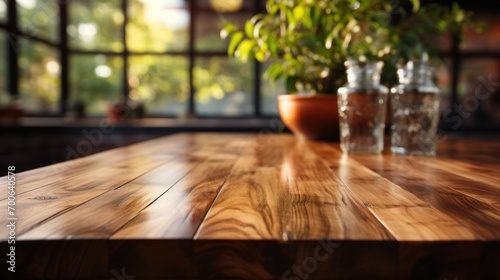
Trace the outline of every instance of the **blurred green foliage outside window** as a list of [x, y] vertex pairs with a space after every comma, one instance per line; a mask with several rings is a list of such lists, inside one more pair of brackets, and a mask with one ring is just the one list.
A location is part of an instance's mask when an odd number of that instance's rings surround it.
[[[257, 10], [255, 1], [245, 0], [242, 10], [231, 13], [219, 13], [212, 8], [207, 0], [128, 0], [125, 9], [123, 0], [76, 0], [66, 1], [67, 23], [62, 30], [67, 36], [67, 42], [60, 42], [61, 20], [59, 0], [15, 0], [17, 13], [17, 25], [22, 34], [17, 35], [0, 28], [0, 56], [6, 58], [8, 42], [12, 41], [17, 56], [18, 88], [17, 98], [21, 100], [28, 115], [55, 115], [60, 113], [63, 103], [69, 112], [78, 104], [84, 103], [89, 116], [104, 116], [110, 102], [126, 98], [144, 103], [150, 116], [185, 116], [189, 114], [189, 104], [194, 104], [193, 112], [195, 116], [252, 117], [257, 113], [257, 106], [261, 107], [260, 114], [276, 115], [276, 96], [282, 88], [272, 89], [265, 82], [257, 83], [262, 78], [255, 62], [242, 64], [227, 56], [227, 42], [220, 39], [220, 30], [223, 20], [230, 20], [242, 26]], [[8, 68], [7, 59], [2, 59], [0, 66], [0, 91], [7, 92], [6, 80]], [[6, 0], [0, 0], [0, 23], [8, 21]], [[62, 74], [68, 79], [68, 93], [61, 92]], [[62, 55], [67, 56], [68, 70], [63, 72]], [[67, 46], [69, 52], [61, 54], [61, 46]]]

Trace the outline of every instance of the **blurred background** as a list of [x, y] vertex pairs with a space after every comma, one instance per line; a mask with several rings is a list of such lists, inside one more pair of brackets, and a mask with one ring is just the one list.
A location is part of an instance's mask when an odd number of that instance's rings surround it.
[[[274, 132], [282, 129], [278, 120], [276, 97], [284, 92], [282, 85], [269, 83], [261, 76], [267, 65], [255, 62], [241, 63], [227, 57], [227, 41], [220, 40], [220, 30], [224, 18], [242, 25], [254, 14], [265, 9], [265, 0], [64, 0], [0, 0], [0, 105], [4, 109], [0, 116], [0, 166], [19, 165], [17, 170], [25, 170], [180, 131], [231, 131]], [[437, 71], [437, 83], [443, 91], [441, 128], [447, 133], [467, 137], [495, 137], [500, 130], [500, 5], [497, 1], [465, 1], [456, 1], [464, 8], [474, 11], [474, 20], [485, 22], [489, 26], [485, 33], [477, 34], [472, 30], [466, 31], [465, 41], [460, 44], [456, 36], [449, 34], [436, 41], [443, 64]], [[92, 142], [84, 131], [99, 130], [111, 103], [130, 99], [137, 108], [136, 116], [143, 118], [113, 125], [101, 141], [88, 147], [87, 142]]]

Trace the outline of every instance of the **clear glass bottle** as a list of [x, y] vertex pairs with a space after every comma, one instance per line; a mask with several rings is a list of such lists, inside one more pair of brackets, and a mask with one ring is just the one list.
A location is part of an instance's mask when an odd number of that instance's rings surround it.
[[384, 142], [384, 134], [388, 88], [380, 84], [380, 76], [383, 65], [383, 62], [363, 62], [356, 60], [350, 60], [346, 62], [348, 83], [338, 90], [338, 101], [340, 132], [340, 146], [343, 151], [349, 153], [358, 153], [375, 154], [379, 153], [383, 150]]
[[425, 57], [419, 61], [411, 61], [404, 65], [398, 67], [398, 75], [400, 84], [391, 89], [392, 126], [391, 127], [391, 151], [397, 154], [433, 156], [436, 152], [436, 138], [439, 115], [440, 91], [433, 81], [433, 70]]

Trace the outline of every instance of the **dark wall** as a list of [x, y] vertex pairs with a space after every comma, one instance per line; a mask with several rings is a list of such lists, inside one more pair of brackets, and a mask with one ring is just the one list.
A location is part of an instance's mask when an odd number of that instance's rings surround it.
[[100, 132], [95, 128], [31, 128], [15, 127], [17, 128], [2, 129], [3, 136], [0, 142], [0, 164], [1, 170], [5, 170], [6, 166], [14, 165], [18, 172], [35, 168], [67, 160], [81, 157], [106, 150], [123, 146], [142, 141], [169, 134], [168, 132], [131, 130], [118, 130], [109, 134]]

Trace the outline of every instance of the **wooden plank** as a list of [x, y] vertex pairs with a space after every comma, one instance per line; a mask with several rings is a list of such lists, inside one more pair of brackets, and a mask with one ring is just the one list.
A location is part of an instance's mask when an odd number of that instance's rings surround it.
[[[467, 196], [471, 197], [488, 204], [496, 209], [500, 212], [500, 181], [496, 183], [497, 180], [495, 175], [499, 173], [498, 171], [488, 167], [485, 167], [483, 163], [470, 164], [462, 162], [449, 162], [440, 158], [426, 157], [412, 157], [407, 159], [403, 158], [399, 159], [412, 165], [414, 170], [424, 170], [433, 169], [425, 174], [427, 178], [457, 191]], [[459, 166], [459, 168], [454, 168], [454, 166]]]
[[[287, 239], [288, 231], [286, 225], [290, 212], [287, 208], [287, 202], [284, 193], [285, 186], [278, 168], [265, 167], [263, 168], [256, 168], [245, 175], [240, 173], [240, 175], [230, 176], [216, 200], [215, 204], [210, 210], [206, 219], [200, 227], [200, 230], [195, 239]], [[242, 156], [241, 160], [249, 159], [245, 156]], [[256, 178], [268, 178], [264, 180], [259, 180]], [[240, 159], [236, 164], [240, 165]]]
[[438, 158], [434, 159], [430, 158], [419, 158], [417, 163], [423, 163], [435, 169], [439, 169], [448, 172], [453, 173], [458, 176], [466, 178], [473, 182], [479, 183], [500, 190], [500, 182], [498, 164], [495, 169], [495, 167], [488, 167], [485, 163], [479, 162], [475, 162], [474, 164], [461, 161], [453, 160], [445, 160]]
[[[74, 237], [81, 233], [83, 237], [93, 233], [83, 232], [93, 225], [93, 218], [97, 215], [103, 216], [96, 209], [107, 209], [112, 216], [120, 213], [112, 213], [117, 210], [106, 204], [106, 198], [116, 202], [122, 199], [133, 202], [137, 200], [141, 202], [143, 207], [148, 205], [147, 201], [151, 202], [158, 197], [196, 166], [215, 153], [222, 152], [233, 153], [237, 147], [241, 146], [241, 142], [247, 140], [241, 140], [235, 136], [231, 144], [227, 142], [227, 138], [201, 134], [197, 136], [189, 135], [177, 140], [186, 148], [180, 150], [178, 146], [173, 146], [169, 149], [164, 151], [165, 155], [179, 153], [179, 156], [175, 156], [168, 162], [164, 161], [154, 166], [141, 164], [138, 157], [133, 164], [125, 166], [118, 170], [124, 173], [120, 176], [116, 174], [108, 174], [105, 181], [100, 181], [93, 185], [92, 191], [86, 191], [84, 196], [74, 192], [68, 193], [64, 191], [65, 197], [54, 203], [54, 207], [47, 208], [47, 210], [37, 212], [42, 203], [35, 203], [29, 209], [30, 213], [23, 213], [19, 216], [33, 217], [28, 221], [38, 221], [34, 224], [30, 223], [31, 227], [37, 226], [40, 222], [44, 223], [42, 227], [35, 228], [27, 236], [36, 236], [39, 230], [55, 234], [51, 238], [61, 237], [60, 233], [56, 232], [60, 222], [62, 227], [67, 219], [73, 223], [80, 218], [85, 222], [77, 223], [70, 229], [74, 231]], [[118, 185], [111, 185], [111, 189], [119, 187], [118, 191], [97, 192], [101, 188], [110, 189], [108, 182], [116, 183], [122, 182]], [[130, 177], [134, 170], [133, 166], [140, 167], [143, 172], [130, 179]], [[118, 229], [117, 225], [111, 224], [109, 231], [96, 234], [110, 234]], [[144, 150], [138, 145], [139, 152], [130, 154], [131, 156], [144, 154]], [[70, 214], [83, 211], [84, 215], [76, 218]], [[135, 195], [128, 194], [129, 185], [132, 190], [139, 189]], [[129, 217], [133, 218], [138, 212], [132, 214], [131, 209], [127, 208]], [[83, 203], [96, 195], [100, 195], [87, 203]], [[120, 227], [129, 220], [121, 220]], [[150, 189], [152, 197], [144, 190]], [[146, 154], [152, 152], [146, 148]], [[144, 176], [137, 177], [147, 172]], [[54, 224], [54, 229], [49, 228]], [[159, 155], [147, 155], [155, 157]], [[166, 163], [158, 167], [157, 166], [162, 163]], [[91, 177], [92, 173], [86, 176]], [[198, 147], [203, 147], [201, 151]], [[144, 186], [142, 190], [139, 186]], [[81, 207], [75, 207], [81, 204]], [[119, 181], [127, 179], [123, 182]]]
[[234, 162], [237, 157], [237, 153], [219, 153], [212, 156], [205, 162], [197, 167], [185, 177], [183, 178], [152, 204], [142, 211], [122, 228], [112, 235], [111, 239], [127, 239], [142, 238], [146, 239], [163, 238], [176, 238], [189, 239], [193, 237], [197, 229], [216, 196], [220, 188], [224, 183], [228, 176]]
[[[102, 157], [74, 160], [82, 165], [76, 171], [69, 167], [60, 173], [66, 180], [49, 179], [48, 168], [19, 174], [29, 178], [31, 186], [18, 196], [19, 226], [25, 232], [18, 237], [16, 256], [17, 277], [32, 279], [103, 279], [117, 278], [111, 271], [124, 269], [137, 279], [194, 278], [231, 278], [316, 279], [330, 278], [431, 279], [477, 278], [498, 279], [499, 240], [498, 177], [494, 171], [498, 165], [497, 150], [488, 154], [486, 148], [470, 149], [470, 143], [442, 143], [446, 150], [434, 158], [389, 155], [343, 155], [336, 145], [319, 142], [300, 142], [288, 135], [184, 134], [150, 141], [109, 152]], [[453, 164], [455, 159], [463, 169], [452, 169], [442, 163]], [[5, 270], [0, 273], [0, 279], [9, 279], [11, 273]], [[8, 243], [0, 240], [0, 249], [7, 252]], [[1, 254], [0, 261], [5, 263], [7, 255]]]
[[[145, 173], [167, 161], [152, 160], [148, 158], [136, 158], [134, 168], [125, 169], [121, 168], [108, 168], [99, 172], [90, 171], [76, 176], [70, 180], [60, 182], [55, 182], [47, 186], [35, 189], [31, 191], [23, 193], [16, 198], [16, 215], [19, 221], [16, 230], [19, 235], [47, 220], [62, 214], [100, 195], [135, 179]], [[1, 238], [7, 238], [7, 228], [2, 227], [0, 230]], [[6, 219], [7, 211], [2, 211], [0, 214], [0, 219]], [[0, 202], [0, 207], [7, 207], [7, 199]]]
[[[130, 167], [130, 163], [134, 163], [134, 159], [138, 157], [145, 156], [157, 159], [161, 159], [168, 158], [183, 151], [188, 151], [200, 146], [209, 147], [226, 145], [230, 139], [236, 140], [248, 138], [248, 134], [230, 134], [222, 136], [221, 135], [206, 133], [198, 134], [178, 134], [166, 137], [162, 137], [99, 153], [83, 157], [75, 158], [79, 156], [75, 149], [70, 153], [72, 160], [24, 172], [17, 174], [17, 184], [16, 191], [17, 195], [63, 181], [70, 181], [84, 173], [93, 170], [97, 172], [102, 168], [113, 166], [124, 168]], [[0, 192], [0, 201], [7, 198], [7, 192]], [[6, 183], [7, 177], [0, 177], [0, 183]]]
[[[199, 134], [201, 135], [185, 135], [163, 138], [136, 144], [116, 150], [102, 153], [102, 155], [94, 157], [90, 160], [86, 158], [75, 160], [75, 164], [69, 165], [64, 164], [63, 168], [79, 166], [79, 162], [84, 162], [83, 166], [91, 166], [91, 168], [75, 169], [70, 169], [59, 177], [41, 175], [41, 179], [37, 181], [38, 176], [27, 177], [32, 183], [41, 185], [41, 187], [25, 188], [25, 191], [18, 194], [16, 199], [17, 205], [16, 209], [17, 215], [22, 221], [17, 228], [17, 235], [21, 234], [47, 220], [64, 213], [85, 202], [135, 179], [145, 173], [180, 154], [188, 154], [199, 149], [203, 143], [204, 153], [210, 153], [223, 147], [230, 148], [235, 144], [228, 144], [224, 137], [213, 137], [213, 135]], [[0, 228], [0, 233], [4, 233], [3, 238], [7, 237], [7, 228]], [[2, 200], [0, 206], [7, 208], [7, 200]], [[0, 212], [0, 218], [6, 219], [7, 212]], [[227, 135], [233, 138], [235, 143], [242, 137]], [[26, 178], [26, 173], [20, 173], [17, 177]], [[26, 182], [19, 180], [18, 187], [22, 186]], [[47, 169], [41, 169], [43, 174]], [[155, 179], [162, 179], [156, 175]]]
[[245, 147], [235, 163], [231, 173], [206, 217], [196, 234], [195, 239], [286, 239], [288, 234], [286, 227], [290, 212], [287, 196], [286, 177], [282, 177], [281, 165], [284, 147], [278, 145], [278, 141], [290, 142], [290, 137], [276, 137], [261, 135], [255, 138]]
[[[192, 238], [195, 232], [212, 203], [220, 188], [228, 177], [230, 170], [240, 151], [248, 142], [249, 135], [227, 135], [215, 137], [211, 134], [199, 136], [198, 141], [219, 141], [224, 147], [216, 147], [203, 164], [199, 165], [187, 176], [183, 178], [151, 205], [142, 211], [132, 220], [112, 236], [112, 239], [143, 238]], [[204, 145], [202, 151], [207, 151], [210, 147]], [[166, 214], [165, 209], [170, 209]], [[142, 182], [146, 184], [150, 182]]]
[[19, 240], [48, 239], [59, 239], [85, 237], [108, 237], [135, 216], [143, 209], [171, 187], [195, 167], [204, 161], [209, 153], [203, 152], [199, 155], [194, 152], [186, 156], [177, 157], [167, 163], [163, 164], [140, 177], [116, 189], [106, 192], [99, 196], [60, 215], [42, 223], [33, 229], [19, 236]]
[[310, 144], [311, 149], [328, 165], [330, 169], [363, 203], [378, 220], [399, 240], [413, 241], [422, 240], [472, 240], [476, 237], [473, 233], [449, 216], [435, 209], [412, 194], [367, 168], [362, 165], [330, 144], [322, 143]]
[[[479, 174], [484, 172], [487, 174], [495, 175], [500, 165], [500, 144], [492, 141], [486, 141], [462, 139], [447, 139], [445, 138], [439, 142], [436, 157], [431, 157], [431, 159], [442, 160], [452, 165], [456, 163], [460, 165], [468, 165], [474, 172]], [[498, 180], [499, 176], [492, 176]]]
[[286, 156], [285, 163], [290, 186], [290, 192], [293, 208], [292, 227], [295, 234], [294, 239], [372, 240], [391, 240], [395, 238], [387, 230], [346, 186], [336, 178], [322, 161], [308, 146], [317, 144], [298, 141]]
[[498, 159], [500, 158], [500, 143], [489, 141], [465, 139], [449, 139], [445, 137], [445, 138], [438, 141], [438, 157], [454, 158], [462, 160], [469, 160], [475, 162], [487, 162], [498, 163]]
[[[135, 158], [145, 155], [156, 158], [168, 157], [173, 154], [177, 154], [181, 148], [186, 148], [186, 144], [178, 140], [179, 136], [176, 137], [156, 139], [116, 149], [109, 150], [104, 152], [83, 157], [77, 158], [79, 153], [72, 149], [76, 154], [70, 156], [74, 159], [33, 170], [17, 173], [16, 176], [17, 181], [16, 188], [17, 195], [53, 184], [73, 180], [83, 173], [94, 170], [99, 173], [101, 168], [112, 166], [120, 166], [124, 168], [129, 166], [133, 163]], [[7, 198], [7, 192], [0, 192], [0, 201]], [[1, 177], [0, 182], [6, 182], [6, 177]]]
[[[338, 239], [342, 238], [355, 239], [376, 239], [389, 240], [393, 238], [376, 219], [344, 188], [338, 185], [326, 167], [313, 155], [308, 153], [304, 145], [288, 137], [280, 136], [263, 136], [255, 141], [255, 148], [246, 149], [235, 164], [234, 169], [213, 205], [195, 238], [200, 239], [276, 239], [280, 240], [299, 239]], [[275, 146], [267, 143], [277, 142], [282, 144]]]
[[480, 239], [496, 239], [500, 238], [500, 231], [496, 230], [500, 227], [500, 214], [495, 208], [488, 204], [459, 192], [439, 182], [428, 178], [434, 176], [435, 169], [430, 167], [426, 168], [416, 168], [413, 158], [418, 157], [411, 157], [392, 155], [369, 156], [363, 155], [352, 155], [353, 158], [362, 164], [411, 193], [434, 208], [446, 214], [474, 233]]

